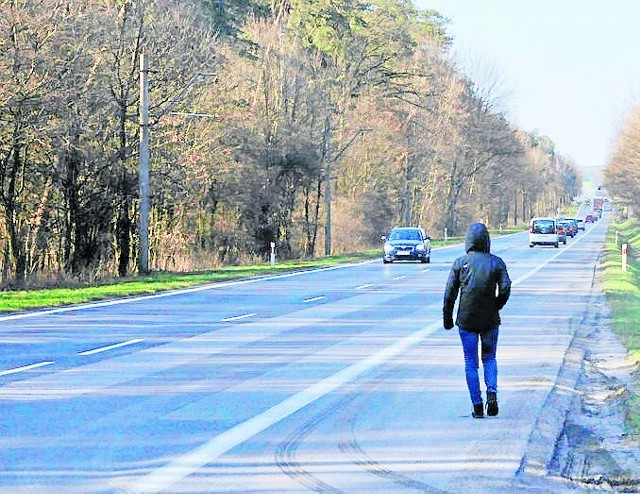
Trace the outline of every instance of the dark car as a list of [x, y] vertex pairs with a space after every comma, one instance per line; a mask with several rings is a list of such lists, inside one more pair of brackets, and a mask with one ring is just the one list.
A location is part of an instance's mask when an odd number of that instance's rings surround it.
[[558, 235], [558, 240], [564, 244], [562, 245], [566, 245], [567, 241], [567, 234], [566, 225], [562, 222], [557, 222], [556, 225], [556, 231]]
[[389, 263], [400, 260], [418, 260], [424, 263], [429, 263], [431, 250], [430, 243], [430, 236], [426, 235], [423, 229], [418, 227], [394, 227], [387, 236], [380, 237], [384, 241], [383, 254], [383, 263]]
[[589, 214], [590, 215], [586, 215], [585, 219], [585, 223], [595, 223], [596, 219], [597, 218], [593, 215]]
[[574, 218], [565, 218], [564, 221], [566, 221], [570, 222], [573, 226], [575, 230], [574, 235], [578, 234], [579, 230], [578, 220]]
[[577, 229], [573, 222], [569, 222], [569, 221], [564, 220], [559, 222], [564, 228], [565, 230], [566, 236], [573, 238], [576, 234], [577, 233]]

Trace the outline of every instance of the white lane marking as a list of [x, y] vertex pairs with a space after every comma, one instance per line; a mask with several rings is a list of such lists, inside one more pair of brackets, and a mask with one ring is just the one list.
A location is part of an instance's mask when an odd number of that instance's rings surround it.
[[318, 296], [314, 297], [306, 299], [303, 300], [304, 303], [308, 303], [318, 301], [326, 298], [324, 297], [326, 296]]
[[[101, 302], [91, 302], [51, 309], [47, 309], [31, 311], [3, 316], [0, 316], [0, 321], [15, 320], [68, 312], [119, 305], [160, 298], [211, 290], [220, 289], [225, 287], [242, 285], [306, 275], [310, 274], [341, 269], [345, 269], [379, 262], [379, 258], [340, 265], [294, 272], [260, 278], [222, 282], [213, 282], [209, 284], [186, 288], [167, 291], [150, 295], [134, 296], [123, 298], [109, 300]], [[433, 251], [446, 250], [464, 245], [463, 243], [433, 248]], [[512, 235], [520, 235], [525, 232], [501, 236], [500, 239]]]
[[90, 350], [79, 352], [79, 355], [86, 356], [95, 354], [126, 346], [132, 345], [141, 342], [145, 340], [141, 339], [133, 339], [127, 341], [103, 347], [101, 347]]
[[250, 313], [246, 314], [221, 319], [221, 322], [229, 322], [239, 320], [256, 316], [256, 313]]
[[396, 280], [400, 280], [406, 277], [404, 275], [400, 275], [398, 276], [397, 276], [393, 279]]
[[126, 489], [131, 492], [144, 493], [155, 493], [171, 486], [233, 448], [278, 422], [369, 370], [389, 360], [422, 340], [441, 326], [439, 320], [403, 338], [395, 343], [352, 365], [318, 382], [306, 389], [292, 396], [262, 413], [220, 434], [189, 453], [176, 458], [165, 465], [140, 478], [131, 486]]
[[421, 270], [422, 273], [427, 272], [431, 269], [429, 268], [425, 268]]
[[21, 372], [53, 364], [53, 361], [45, 361], [36, 363], [7, 370], [3, 371], [0, 371], [0, 376], [2, 376]]
[[359, 290], [371, 287], [372, 286], [374, 286], [370, 283], [366, 284], [365, 284], [355, 287], [355, 290]]
[[250, 284], [299, 276], [315, 273], [350, 268], [373, 263], [378, 261], [378, 259], [371, 260], [348, 264], [323, 268], [313, 269], [271, 276], [266, 277], [224, 282], [213, 282], [209, 284], [187, 288], [168, 291], [149, 295], [137, 296], [109, 300], [102, 302], [93, 302], [52, 309], [39, 310], [15, 314], [4, 316], [0, 316], [0, 321], [14, 320], [75, 311], [87, 309], [99, 308], [173, 296], [200, 292], [203, 291], [220, 289], [231, 286]]
[[[288, 398], [262, 413], [218, 435], [190, 452], [175, 458], [163, 466], [138, 479], [126, 489], [127, 492], [144, 493], [156, 493], [173, 485], [240, 444], [320, 398], [371, 369], [389, 360], [422, 340], [442, 326], [439, 320], [403, 338], [395, 343], [352, 365], [318, 382], [304, 390]], [[540, 270], [535, 268], [511, 284], [518, 285]], [[546, 261], [547, 265], [556, 256]], [[440, 303], [432, 305], [440, 308]]]
[[582, 239], [589, 235], [593, 230], [593, 228], [583, 234], [578, 240], [565, 247], [542, 263], [538, 265], [531, 271], [527, 273], [512, 283], [512, 285], [516, 285], [520, 283], [531, 276], [539, 271], [547, 265], [558, 257], [563, 254], [568, 250], [572, 249], [582, 241]]
[[[256, 283], [304, 275], [321, 272], [350, 268], [379, 262], [379, 258], [340, 265], [294, 272], [260, 278], [222, 282], [214, 282], [204, 285], [181, 289], [171, 290], [155, 294], [129, 297], [109, 300], [101, 302], [91, 302], [51, 309], [38, 310], [4, 316], [0, 316], [0, 321], [15, 320], [61, 313], [126, 304], [141, 301], [218, 289], [233, 286]], [[446, 250], [460, 247], [464, 242], [440, 247], [436, 247], [431, 250], [435, 251]], [[523, 235], [525, 231], [497, 237], [502, 238], [518, 235]]]

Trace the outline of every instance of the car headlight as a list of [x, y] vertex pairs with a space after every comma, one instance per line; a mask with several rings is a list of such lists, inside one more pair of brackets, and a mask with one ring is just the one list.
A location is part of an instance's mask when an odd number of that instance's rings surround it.
[[425, 248], [425, 244], [423, 243], [419, 243], [415, 245], [415, 250], [422, 251], [426, 250]]
[[385, 243], [384, 246], [384, 252], [386, 253], [390, 253], [394, 251], [394, 246], [389, 243]]

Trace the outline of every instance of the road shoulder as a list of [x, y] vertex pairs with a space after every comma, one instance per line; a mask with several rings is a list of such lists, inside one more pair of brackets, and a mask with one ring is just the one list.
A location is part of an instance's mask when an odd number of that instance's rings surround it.
[[627, 351], [611, 328], [609, 307], [600, 285], [596, 268], [591, 289], [591, 301], [569, 347], [555, 385], [549, 395], [534, 428], [516, 479], [519, 485], [537, 486], [549, 492], [575, 491], [601, 489], [622, 492], [640, 492], [640, 438], [626, 434], [625, 421], [631, 395], [640, 388], [640, 376], [637, 365], [627, 358]]

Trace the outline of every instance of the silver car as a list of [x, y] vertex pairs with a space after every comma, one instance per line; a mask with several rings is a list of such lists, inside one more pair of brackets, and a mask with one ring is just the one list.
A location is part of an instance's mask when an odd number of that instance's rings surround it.
[[394, 227], [387, 236], [380, 237], [384, 241], [383, 252], [383, 263], [389, 263], [400, 260], [418, 260], [423, 263], [429, 263], [431, 250], [430, 241], [430, 236], [426, 234], [422, 228], [418, 227]]

